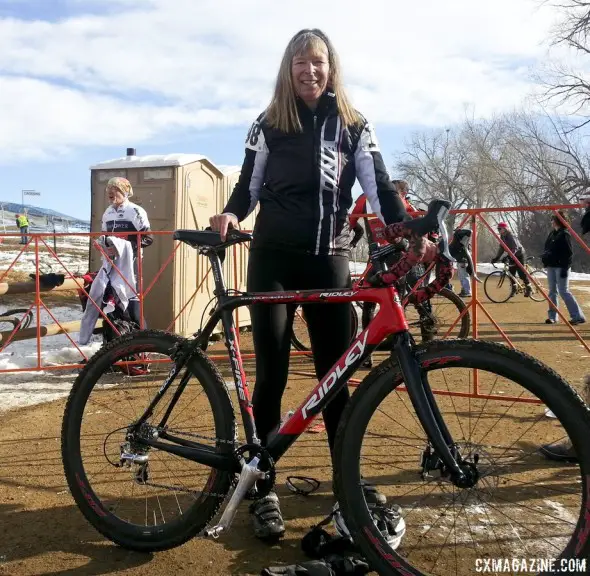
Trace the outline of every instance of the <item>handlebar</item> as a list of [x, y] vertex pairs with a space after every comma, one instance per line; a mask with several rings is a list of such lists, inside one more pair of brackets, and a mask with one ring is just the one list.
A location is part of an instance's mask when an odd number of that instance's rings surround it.
[[[392, 224], [387, 226], [380, 232], [380, 236], [393, 244], [401, 238], [406, 238], [409, 242], [409, 248], [398, 262], [394, 264], [386, 271], [379, 270], [378, 265], [374, 268], [379, 271], [367, 281], [374, 285], [387, 285], [394, 284], [409, 272], [413, 266], [419, 263], [425, 263], [436, 262], [436, 277], [430, 284], [417, 290], [412, 296], [410, 302], [419, 303], [429, 299], [447, 285], [453, 274], [453, 264], [455, 260], [449, 250], [449, 237], [444, 220], [450, 209], [451, 203], [443, 200], [433, 200], [429, 204], [427, 212], [424, 216], [409, 221]], [[384, 256], [385, 249], [377, 249], [376, 245], [370, 245], [370, 257], [373, 265], [378, 264]], [[440, 240], [438, 246], [424, 237], [436, 231], [440, 234]]]

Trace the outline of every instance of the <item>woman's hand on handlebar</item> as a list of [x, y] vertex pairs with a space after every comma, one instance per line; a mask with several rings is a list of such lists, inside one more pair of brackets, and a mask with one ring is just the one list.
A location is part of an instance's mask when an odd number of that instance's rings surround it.
[[220, 233], [221, 238], [222, 242], [225, 242], [228, 229], [234, 228], [238, 228], [239, 223], [236, 215], [225, 213], [215, 215], [210, 218], [210, 225], [212, 230]]

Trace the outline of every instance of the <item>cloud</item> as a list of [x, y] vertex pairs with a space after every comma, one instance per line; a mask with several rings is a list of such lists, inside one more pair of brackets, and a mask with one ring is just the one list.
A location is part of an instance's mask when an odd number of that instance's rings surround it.
[[337, 5], [304, 0], [288, 5], [271, 0], [199, 0], [143, 0], [140, 5], [134, 0], [67, 0], [78, 15], [56, 21], [0, 19], [0, 158], [51, 155], [75, 146], [150, 142], [165, 134], [208, 127], [248, 124], [269, 101], [281, 54], [290, 36], [302, 27], [320, 27], [330, 35], [341, 56], [345, 78], [355, 105], [376, 124], [420, 124], [438, 126], [462, 119], [466, 104], [474, 106], [478, 116], [513, 108], [533, 89], [529, 69], [547, 56], [544, 41], [557, 14], [533, 0], [501, 0], [486, 4], [465, 0], [400, 3], [384, 0], [362, 3], [341, 0]]

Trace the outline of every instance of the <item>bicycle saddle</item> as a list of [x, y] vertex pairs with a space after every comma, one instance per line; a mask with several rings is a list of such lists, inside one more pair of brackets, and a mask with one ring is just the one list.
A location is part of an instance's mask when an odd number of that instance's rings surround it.
[[194, 248], [203, 246], [221, 249], [231, 245], [252, 240], [252, 235], [235, 229], [228, 230], [225, 242], [222, 242], [220, 233], [212, 230], [191, 230], [182, 229], [174, 231], [173, 238], [189, 245]]

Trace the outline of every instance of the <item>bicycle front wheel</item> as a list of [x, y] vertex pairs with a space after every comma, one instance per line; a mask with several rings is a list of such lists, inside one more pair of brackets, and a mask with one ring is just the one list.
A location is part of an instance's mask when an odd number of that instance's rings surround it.
[[507, 273], [503, 271], [497, 270], [487, 276], [484, 282], [484, 290], [487, 297], [494, 303], [503, 303], [508, 301], [514, 294], [514, 288], [513, 283]]
[[[529, 356], [498, 344], [468, 340], [441, 340], [417, 347], [415, 351], [426, 381], [435, 393], [436, 404], [454, 441], [454, 447], [463, 463], [476, 469], [476, 485], [466, 489], [455, 485], [430, 452], [431, 445], [414, 413], [407, 394], [399, 389], [403, 382], [395, 358], [381, 364], [366, 377], [347, 406], [338, 431], [335, 449], [335, 488], [348, 530], [374, 570], [382, 575], [407, 574], [431, 574], [439, 576], [476, 574], [483, 557], [510, 560], [514, 558], [557, 559], [557, 566], [580, 566], [590, 552], [590, 483], [590, 412], [575, 392], [559, 375]], [[370, 482], [393, 504], [401, 505], [406, 533], [400, 543], [380, 531], [366, 502], [361, 484], [361, 477]], [[540, 445], [570, 440], [579, 460], [579, 466], [546, 460], [539, 452]], [[557, 419], [546, 419], [545, 407], [552, 410]], [[549, 573], [538, 567], [530, 572]], [[478, 376], [474, 384], [474, 367]]]
[[[62, 427], [62, 458], [65, 474], [72, 496], [88, 521], [103, 535], [125, 548], [141, 551], [163, 550], [181, 545], [201, 531], [213, 517], [229, 490], [232, 477], [229, 472], [219, 471], [141, 443], [141, 437], [160, 438], [164, 430], [187, 441], [208, 445], [219, 453], [231, 453], [234, 446], [235, 419], [228, 393], [217, 368], [198, 350], [187, 364], [191, 379], [171, 411], [165, 429], [158, 425], [180, 383], [182, 374], [176, 377], [151, 416], [132, 440], [127, 437], [127, 430], [146, 410], [168, 375], [175, 347], [185, 339], [163, 332], [148, 330], [126, 335], [114, 340], [91, 358], [76, 380], [67, 402]], [[123, 460], [123, 453], [137, 458]]]

